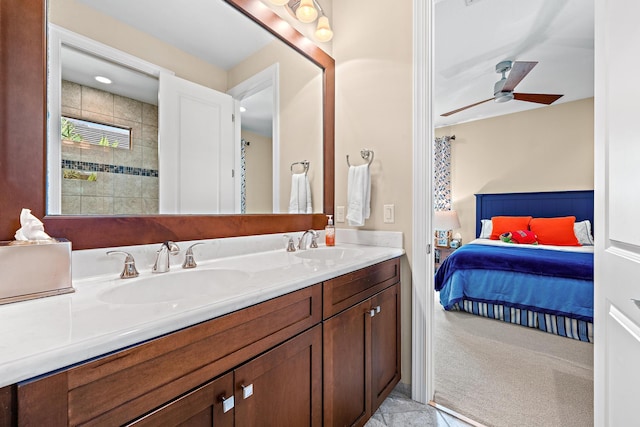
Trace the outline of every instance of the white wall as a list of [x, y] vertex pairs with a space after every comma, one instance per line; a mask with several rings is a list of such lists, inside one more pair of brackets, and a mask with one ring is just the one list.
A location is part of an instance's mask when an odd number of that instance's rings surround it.
[[[346, 206], [348, 166], [345, 159], [348, 153], [352, 164], [361, 164], [360, 149], [365, 148], [375, 151], [375, 159], [372, 165], [371, 216], [362, 229], [403, 231], [406, 254], [402, 262], [402, 381], [410, 384], [411, 366], [411, 286], [412, 202], [412, 2], [408, 0], [390, 2], [379, 0], [333, 1], [334, 28], [333, 55], [336, 61], [336, 139], [335, 200], [336, 206]], [[383, 223], [383, 208], [384, 204], [393, 204], [395, 208], [395, 224]], [[346, 223], [336, 223], [336, 227], [347, 228]]]

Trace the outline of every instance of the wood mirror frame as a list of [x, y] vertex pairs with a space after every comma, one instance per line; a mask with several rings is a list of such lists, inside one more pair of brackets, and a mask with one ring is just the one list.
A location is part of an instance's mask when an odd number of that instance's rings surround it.
[[259, 0], [224, 0], [323, 69], [323, 214], [181, 215], [117, 216], [46, 216], [46, 120], [47, 114], [46, 85], [47, 63], [46, 20], [46, 0], [3, 0], [0, 9], [0, 116], [2, 120], [0, 127], [0, 240], [12, 240], [15, 232], [20, 227], [19, 215], [22, 208], [29, 208], [37, 217], [42, 218], [48, 235], [70, 239], [73, 249], [83, 249], [155, 243], [170, 240], [180, 241], [287, 232], [323, 228], [326, 223], [325, 214], [333, 214], [334, 186], [335, 63], [332, 57], [327, 54], [284, 21]]

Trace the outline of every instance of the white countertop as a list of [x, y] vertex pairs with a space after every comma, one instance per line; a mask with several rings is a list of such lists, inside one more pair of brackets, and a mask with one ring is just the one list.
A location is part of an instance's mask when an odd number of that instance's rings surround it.
[[[4, 305], [0, 307], [0, 387], [25, 380], [207, 320], [214, 318], [376, 263], [401, 256], [405, 251], [400, 247], [339, 243], [335, 247], [356, 250], [359, 256], [336, 260], [301, 259], [301, 251], [289, 253], [282, 249], [221, 257], [210, 260], [198, 261], [198, 267], [193, 272], [205, 269], [231, 269], [245, 271], [249, 276], [235, 289], [225, 289], [223, 295], [205, 297], [201, 296], [152, 303], [130, 304], [115, 304], [104, 301], [103, 293], [119, 287], [135, 286], [136, 282], [152, 275], [146, 266], [138, 267], [140, 274], [139, 278], [123, 280], [117, 277], [119, 272], [108, 276], [74, 278], [75, 293]], [[172, 270], [161, 276], [188, 277], [189, 272], [172, 265]], [[282, 235], [275, 240], [281, 247]], [[244, 237], [243, 246], [251, 241]]]

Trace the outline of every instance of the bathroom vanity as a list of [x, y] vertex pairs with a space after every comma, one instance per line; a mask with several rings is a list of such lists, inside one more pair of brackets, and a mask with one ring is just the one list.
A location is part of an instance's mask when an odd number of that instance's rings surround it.
[[[358, 245], [340, 245], [334, 248], [322, 248], [288, 253], [282, 250], [230, 257], [199, 265], [194, 271], [173, 271], [160, 275], [180, 281], [187, 294], [190, 290], [187, 279], [191, 273], [221, 272], [226, 280], [236, 279], [238, 283], [225, 283], [225, 289], [237, 290], [214, 293], [207, 302], [201, 288], [194, 297], [178, 299], [163, 291], [150, 303], [131, 301], [119, 300], [118, 288], [136, 285], [135, 279], [101, 281], [79, 286], [76, 294], [21, 304], [53, 304], [57, 298], [67, 299], [69, 312], [66, 343], [69, 348], [60, 350], [56, 343], [24, 360], [0, 361], [0, 373], [10, 366], [36, 365], [47, 370], [0, 387], [0, 425], [159, 425], [198, 425], [243, 426], [364, 425], [400, 379], [400, 249]], [[95, 335], [73, 329], [91, 317], [80, 317], [85, 308], [92, 313]], [[247, 275], [229, 276], [228, 272], [243, 269]], [[0, 319], [11, 320], [11, 313], [0, 312]], [[60, 354], [57, 368], [53, 369], [53, 355]], [[101, 352], [88, 358], [80, 355]], [[39, 368], [28, 366], [26, 372]]]

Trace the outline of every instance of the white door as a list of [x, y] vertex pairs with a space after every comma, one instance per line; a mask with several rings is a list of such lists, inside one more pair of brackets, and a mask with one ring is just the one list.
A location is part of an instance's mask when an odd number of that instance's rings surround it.
[[158, 139], [159, 183], [159, 213], [209, 214], [234, 212], [234, 153], [233, 102], [231, 96], [174, 76], [162, 73], [159, 80], [159, 135]]
[[640, 80], [637, 72], [640, 62], [636, 47], [640, 45], [640, 26], [637, 21], [640, 14], [640, 2], [624, 0], [596, 1], [596, 53], [595, 132], [596, 136], [595, 167], [595, 239], [596, 243], [595, 268], [595, 356], [594, 377], [595, 399], [595, 426], [639, 426], [640, 366], [640, 303], [636, 304], [633, 299], [640, 299], [640, 228], [638, 224], [640, 217], [640, 126], [638, 102], [640, 98]]

